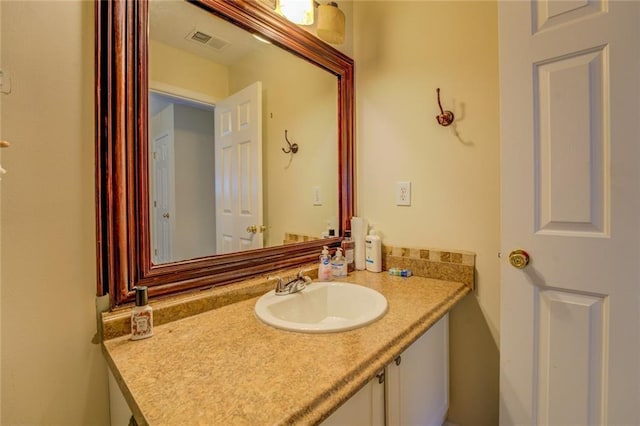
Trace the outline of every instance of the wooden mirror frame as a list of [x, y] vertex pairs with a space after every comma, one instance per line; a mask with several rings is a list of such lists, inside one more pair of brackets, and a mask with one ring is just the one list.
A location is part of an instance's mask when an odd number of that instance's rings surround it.
[[[155, 265], [151, 261], [148, 196], [149, 196], [147, 141], [148, 107], [148, 0], [96, 0], [96, 81], [95, 92], [96, 114], [96, 167], [98, 295], [109, 294], [112, 308], [133, 301], [135, 285], [147, 285], [151, 297], [172, 294], [198, 288], [220, 285], [317, 260], [322, 245], [336, 246], [341, 241], [339, 237]], [[252, 33], [258, 33], [280, 47], [328, 71], [337, 77], [338, 96], [339, 208], [339, 236], [347, 229], [354, 210], [354, 148], [353, 131], [354, 109], [354, 64], [352, 59], [270, 10], [258, 0], [189, 0], [194, 4]]]

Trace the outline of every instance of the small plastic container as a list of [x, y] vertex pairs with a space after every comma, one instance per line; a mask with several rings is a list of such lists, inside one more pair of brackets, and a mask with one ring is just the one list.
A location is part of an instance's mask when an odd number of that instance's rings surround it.
[[412, 274], [411, 270], [398, 268], [392, 268], [388, 270], [389, 275], [394, 276], [406, 277], [410, 277], [413, 275]]
[[131, 312], [131, 340], [138, 340], [150, 337], [153, 335], [153, 309], [148, 303], [148, 291], [146, 286], [137, 286], [135, 289], [135, 301], [136, 305]]
[[355, 255], [354, 257], [355, 249], [355, 243], [351, 236], [351, 230], [345, 230], [344, 238], [341, 243], [341, 247], [343, 251], [347, 268], [347, 273], [355, 271]]

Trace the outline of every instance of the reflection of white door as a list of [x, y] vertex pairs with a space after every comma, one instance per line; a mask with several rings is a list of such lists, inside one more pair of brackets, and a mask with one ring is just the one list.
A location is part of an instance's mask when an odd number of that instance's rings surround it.
[[[219, 254], [258, 248], [263, 247], [263, 235], [261, 231], [262, 219], [262, 95], [261, 82], [257, 82], [217, 103], [215, 110], [215, 173], [217, 250]], [[254, 225], [257, 232], [251, 232], [247, 229]]]
[[151, 238], [153, 263], [158, 264], [172, 261], [173, 232], [172, 221], [175, 215], [174, 200], [174, 138], [174, 109], [172, 104], [151, 118], [149, 130], [150, 131], [151, 149], [150, 155], [151, 161], [150, 180], [151, 206], [150, 210], [151, 218]]
[[[639, 266], [640, 250], [639, 132], [640, 70], [640, 1], [543, 1], [534, 2], [510, 1], [499, 2], [502, 156], [502, 267], [500, 418], [501, 425], [640, 425], [640, 316]], [[521, 270], [509, 265], [508, 253], [521, 247], [532, 257], [530, 265]]]

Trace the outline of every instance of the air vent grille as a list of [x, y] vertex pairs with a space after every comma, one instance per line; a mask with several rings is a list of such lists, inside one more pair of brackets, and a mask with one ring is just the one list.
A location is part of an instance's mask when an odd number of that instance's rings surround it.
[[210, 40], [212, 39], [212, 36], [210, 36], [206, 34], [199, 31], [196, 31], [191, 37], [192, 40], [205, 44]]
[[207, 46], [211, 48], [219, 51], [229, 46], [231, 44], [223, 39], [206, 33], [200, 30], [195, 29], [187, 35], [186, 39]]

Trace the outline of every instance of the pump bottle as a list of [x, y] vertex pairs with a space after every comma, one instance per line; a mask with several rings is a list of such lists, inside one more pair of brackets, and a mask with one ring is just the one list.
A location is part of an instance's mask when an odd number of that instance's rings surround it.
[[366, 270], [373, 272], [382, 272], [381, 247], [381, 240], [376, 231], [373, 228], [365, 239], [365, 256]]
[[318, 281], [331, 281], [332, 277], [332, 273], [331, 258], [329, 254], [328, 247], [324, 245], [322, 252], [319, 259], [320, 259], [318, 270]]
[[336, 252], [334, 257], [331, 262], [331, 266], [332, 274], [333, 278], [338, 278], [347, 276], [347, 268], [346, 261], [342, 253], [342, 249], [337, 247]]

